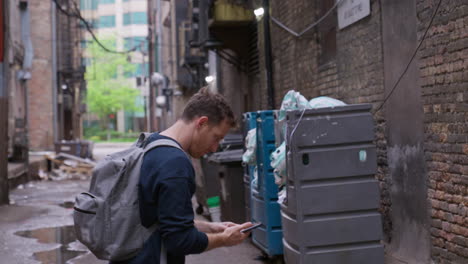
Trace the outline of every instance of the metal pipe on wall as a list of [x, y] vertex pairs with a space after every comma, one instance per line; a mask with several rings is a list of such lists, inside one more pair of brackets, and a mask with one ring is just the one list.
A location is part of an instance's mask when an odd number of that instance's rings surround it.
[[270, 11], [269, 0], [263, 0], [264, 16], [263, 20], [264, 32], [264, 47], [265, 57], [266, 77], [267, 91], [268, 109], [275, 109], [274, 87], [273, 80], [273, 74], [272, 57], [271, 44], [270, 21]]
[[52, 92], [53, 122], [53, 136], [54, 142], [58, 141], [58, 118], [57, 111], [58, 113], [57, 104], [57, 74], [56, 76], [57, 68], [57, 59], [56, 52], [57, 48], [56, 41], [56, 5], [54, 1], [51, 1], [51, 29], [52, 45], [51, 44], [52, 51]]
[[151, 81], [152, 74], [155, 72], [154, 53], [154, 13], [154, 9], [153, 0], [147, 0], [148, 32], [148, 38], [149, 42], [148, 45], [149, 67], [148, 79], [149, 81], [149, 131], [157, 131], [157, 126], [155, 113], [156, 109], [155, 103], [156, 97], [155, 89], [157, 88]]
[[0, 0], [0, 157], [4, 157], [0, 161], [0, 204], [8, 204], [9, 202], [8, 168], [7, 158], [8, 148], [8, 102], [7, 73], [3, 63], [7, 44], [4, 28], [8, 17], [7, 9], [8, 5], [4, 0]]

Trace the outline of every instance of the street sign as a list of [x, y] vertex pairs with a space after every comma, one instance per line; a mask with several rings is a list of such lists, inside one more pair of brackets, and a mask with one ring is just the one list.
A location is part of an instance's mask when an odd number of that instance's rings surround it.
[[[341, 4], [338, 5], [338, 24], [340, 30], [362, 19], [370, 14], [370, 0], [343, 0]], [[338, 1], [340, 0], [335, 0]]]

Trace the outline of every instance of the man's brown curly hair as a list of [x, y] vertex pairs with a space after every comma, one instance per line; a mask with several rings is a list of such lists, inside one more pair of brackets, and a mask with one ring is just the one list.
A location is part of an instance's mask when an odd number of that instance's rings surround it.
[[199, 117], [204, 116], [208, 117], [208, 121], [210, 125], [219, 125], [225, 119], [232, 127], [236, 127], [236, 120], [233, 113], [231, 108], [226, 101], [224, 97], [220, 94], [210, 92], [207, 87], [205, 87], [200, 89], [197, 93], [192, 96], [186, 106], [182, 114], [182, 120], [187, 121], [191, 121], [195, 118]]

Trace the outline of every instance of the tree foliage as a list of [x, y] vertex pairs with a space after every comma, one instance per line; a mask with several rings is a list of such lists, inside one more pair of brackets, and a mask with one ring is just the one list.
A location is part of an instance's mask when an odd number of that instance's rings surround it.
[[[127, 55], [111, 53], [105, 51], [94, 42], [87, 47], [85, 52], [89, 61], [86, 69], [85, 78], [87, 82], [87, 95], [86, 99], [89, 112], [96, 114], [100, 119], [103, 125], [106, 125], [110, 114], [114, 114], [120, 110], [133, 111], [141, 111], [135, 102], [139, 94], [139, 90], [132, 88], [131, 82], [124, 77], [124, 72], [135, 72], [136, 66], [128, 61]], [[106, 39], [100, 41], [107, 47], [115, 46], [115, 39], [110, 38]]]

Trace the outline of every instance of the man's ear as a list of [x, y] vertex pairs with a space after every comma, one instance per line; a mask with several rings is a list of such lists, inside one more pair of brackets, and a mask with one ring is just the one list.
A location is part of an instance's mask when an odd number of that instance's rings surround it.
[[208, 124], [208, 117], [206, 116], [201, 116], [203, 117], [199, 117], [196, 122], [197, 122], [197, 127], [199, 128], [206, 124]]

